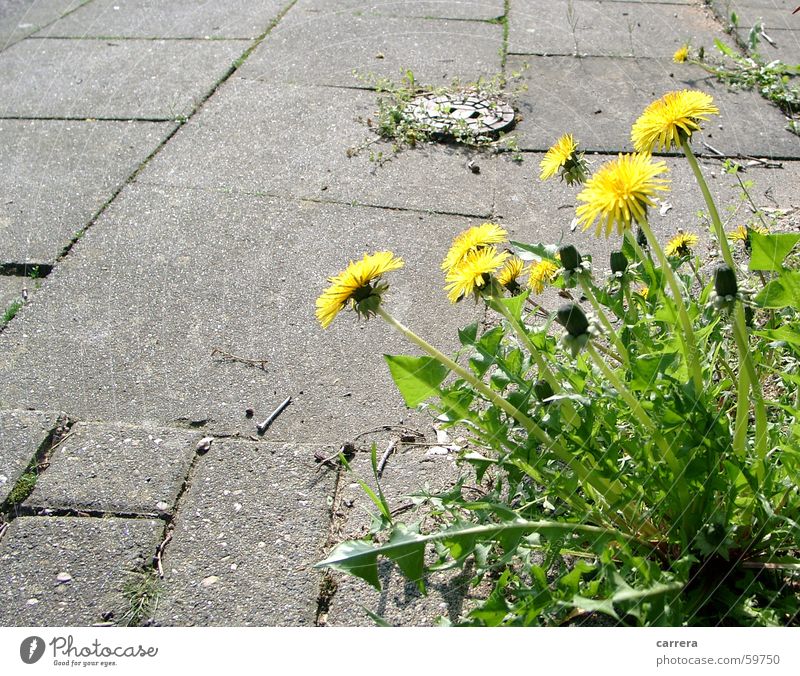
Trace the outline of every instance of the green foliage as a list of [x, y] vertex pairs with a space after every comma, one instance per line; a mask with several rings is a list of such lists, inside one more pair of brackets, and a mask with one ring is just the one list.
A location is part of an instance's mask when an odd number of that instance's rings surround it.
[[119, 625], [132, 627], [144, 625], [150, 620], [157, 610], [159, 599], [162, 592], [160, 579], [155, 569], [144, 569], [146, 570], [128, 572], [128, 577], [124, 584], [122, 592], [128, 606], [125, 612], [118, 622]]
[[4, 312], [3, 316], [2, 323], [6, 323], [11, 321], [17, 314], [24, 304], [22, 300], [13, 300], [9, 305]]
[[748, 54], [744, 56], [717, 38], [713, 43], [721, 56], [717, 58], [709, 57], [702, 47], [697, 52], [697, 58], [688, 60], [693, 64], [698, 65], [732, 88], [746, 90], [756, 90], [765, 98], [775, 104], [789, 119], [788, 129], [794, 133], [798, 134], [798, 116], [800, 112], [800, 88], [795, 79], [800, 73], [800, 65], [787, 65], [778, 60], [767, 61], [758, 50], [762, 28], [758, 23], [749, 31], [747, 44]]

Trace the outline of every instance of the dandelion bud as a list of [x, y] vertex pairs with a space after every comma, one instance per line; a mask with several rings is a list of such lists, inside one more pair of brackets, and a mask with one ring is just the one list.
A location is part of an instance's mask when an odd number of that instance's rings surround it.
[[570, 271], [578, 269], [582, 261], [580, 254], [573, 245], [564, 245], [559, 248], [558, 252], [559, 258], [564, 269]]
[[588, 332], [589, 324], [585, 314], [581, 308], [574, 304], [564, 304], [557, 310], [557, 321], [564, 326], [569, 334], [574, 337], [582, 336]]
[[554, 393], [552, 388], [550, 384], [544, 379], [540, 379], [535, 382], [534, 387], [534, 392], [538, 400], [542, 402], [550, 397], [552, 397]]
[[628, 265], [628, 261], [625, 255], [622, 251], [616, 251], [611, 253], [610, 260], [611, 271], [615, 274], [619, 273], [621, 274], [625, 272]]
[[722, 264], [717, 267], [714, 272], [714, 279], [715, 291], [718, 297], [724, 298], [737, 296], [738, 286], [735, 273], [729, 266]]

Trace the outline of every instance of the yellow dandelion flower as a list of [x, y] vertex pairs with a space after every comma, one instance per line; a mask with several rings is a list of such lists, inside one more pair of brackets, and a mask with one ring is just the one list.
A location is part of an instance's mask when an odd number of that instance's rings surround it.
[[699, 239], [697, 235], [690, 233], [686, 233], [679, 231], [667, 244], [664, 249], [666, 256], [683, 257], [690, 254], [694, 246], [698, 243]]
[[529, 285], [536, 294], [541, 294], [545, 287], [553, 281], [561, 268], [551, 261], [543, 258], [541, 261], [531, 268], [529, 279]]
[[689, 53], [689, 44], [683, 44], [673, 55], [673, 63], [684, 63], [688, 59]]
[[739, 241], [746, 244], [749, 243], [749, 231], [753, 231], [764, 235], [769, 234], [769, 230], [766, 227], [759, 225], [754, 226], [748, 229], [746, 225], [741, 225], [728, 233], [728, 239], [735, 242]]
[[714, 104], [711, 96], [703, 92], [695, 90], [671, 91], [649, 105], [632, 127], [631, 137], [636, 151], [642, 153], [651, 153], [655, 148], [667, 150], [673, 147], [680, 147], [683, 140], [688, 140], [694, 131], [700, 130], [700, 121], [707, 121], [710, 115], [719, 114], [719, 110]]
[[615, 224], [620, 235], [631, 228], [632, 221], [645, 222], [647, 207], [654, 206], [653, 198], [657, 191], [667, 191], [668, 180], [657, 177], [669, 170], [663, 161], [654, 162], [649, 155], [635, 154], [624, 155], [620, 154], [617, 159], [604, 163], [588, 181], [583, 191], [578, 194], [577, 199], [585, 204], [579, 205], [576, 211], [579, 222], [586, 231], [597, 221], [596, 231], [597, 237], [604, 231], [607, 238], [610, 234]]
[[543, 158], [540, 163], [541, 172], [540, 179], [546, 180], [556, 175], [559, 171], [573, 155], [578, 145], [571, 134], [564, 134], [550, 147]]
[[477, 291], [489, 281], [489, 277], [501, 267], [509, 257], [508, 252], [498, 252], [494, 246], [488, 246], [475, 250], [469, 251], [460, 263], [449, 270], [446, 277], [446, 288], [450, 302], [455, 303]]
[[646, 300], [648, 298], [649, 294], [649, 287], [647, 286], [641, 285], [643, 286], [638, 287], [635, 292], [641, 297]]
[[384, 273], [402, 268], [405, 262], [389, 251], [381, 251], [373, 254], [365, 254], [361, 260], [350, 263], [346, 270], [328, 279], [330, 286], [316, 299], [316, 316], [323, 328], [327, 328], [334, 318], [350, 302], [357, 311], [364, 316], [372, 315], [380, 302], [381, 296], [389, 286], [384, 283], [376, 283]]
[[441, 266], [442, 270], [448, 271], [457, 265], [471, 252], [490, 245], [505, 242], [508, 235], [507, 231], [497, 224], [487, 222], [462, 232], [454, 238], [452, 245]]
[[525, 268], [525, 264], [523, 260], [516, 256], [511, 256], [505, 263], [496, 276], [498, 281], [502, 286], [507, 288], [512, 287], [517, 287], [517, 280], [524, 272]]

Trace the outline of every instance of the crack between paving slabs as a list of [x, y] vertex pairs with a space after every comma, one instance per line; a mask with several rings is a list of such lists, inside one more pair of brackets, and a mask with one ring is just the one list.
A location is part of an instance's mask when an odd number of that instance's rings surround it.
[[28, 510], [23, 504], [32, 493], [39, 478], [48, 468], [53, 454], [57, 447], [71, 435], [71, 428], [77, 421], [61, 413], [56, 421], [55, 425], [49, 432], [37, 449], [26, 468], [17, 480], [14, 486], [5, 500], [0, 506], [0, 538], [4, 534], [11, 522], [19, 516], [28, 515]]
[[[92, 0], [84, 0], [84, 1], [63, 14], [56, 17], [50, 21], [43, 25], [38, 27], [35, 33], [41, 32], [55, 23], [77, 11], [84, 5]], [[0, 46], [0, 53], [12, 47], [16, 42], [9, 44], [8, 42], [4, 45]], [[33, 36], [29, 35], [21, 39], [26, 39]]]
[[[327, 536], [319, 549], [319, 559], [323, 558], [331, 548], [340, 541], [341, 531], [347, 521], [347, 517], [344, 512], [340, 510], [342, 500], [343, 474], [346, 470], [341, 464], [337, 464], [335, 470], [336, 474], [333, 493], [329, 510], [329, 526]], [[332, 571], [326, 569], [321, 572], [317, 600], [314, 625], [319, 627], [327, 625], [327, 617], [334, 597], [338, 589], [338, 583]], [[328, 471], [332, 470], [326, 465]]]

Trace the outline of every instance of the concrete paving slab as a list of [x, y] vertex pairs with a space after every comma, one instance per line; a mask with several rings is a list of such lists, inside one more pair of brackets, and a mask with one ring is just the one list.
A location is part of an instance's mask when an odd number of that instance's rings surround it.
[[200, 462], [177, 517], [174, 534], [164, 557], [164, 593], [155, 619], [161, 625], [240, 626], [301, 626], [314, 624], [319, 586], [319, 574], [313, 569], [328, 533], [329, 521], [328, 499], [332, 497], [335, 483], [335, 472], [326, 470], [318, 473], [312, 456], [319, 445], [243, 442], [218, 439]]
[[13, 489], [16, 483], [56, 427], [59, 419], [59, 414], [54, 412], [19, 410], [1, 410], [0, 415], [0, 505], [4, 502]]
[[82, 229], [112, 195], [175, 127], [175, 123], [129, 122], [107, 122], [0, 120], [0, 143], [4, 150], [0, 158], [0, 193], [4, 196], [0, 203], [0, 263], [52, 264], [77, 232]]
[[188, 114], [225, 74], [234, 60], [244, 52], [250, 42], [233, 40], [218, 41], [194, 40], [169, 41], [149, 40], [66, 40], [25, 40], [0, 54], [0, 117], [46, 117], [174, 119]]
[[[58, 401], [79, 419], [169, 423], [182, 419], [207, 425], [204, 429], [254, 434], [256, 424], [290, 394], [295, 400], [270, 428], [267, 438], [341, 442], [366, 429], [411, 419], [381, 357], [382, 353], [414, 353], [413, 348], [379, 321], [359, 322], [348, 312], [324, 332], [314, 318], [314, 301], [327, 284], [326, 279], [366, 251], [389, 249], [406, 260], [406, 269], [394, 275], [386, 307], [444, 350], [456, 349], [456, 328], [481, 318], [474, 304], [449, 305], [439, 265], [455, 234], [481, 221], [440, 215], [303, 202], [146, 186], [129, 186], [50, 276], [47, 286], [27, 308], [23, 322], [12, 322], [0, 336], [0, 406], [28, 406], [31, 401]], [[242, 357], [266, 360], [266, 371], [212, 356], [214, 347]], [[243, 417], [246, 408], [256, 409], [253, 421]]]
[[194, 0], [179, 2], [164, 2], [160, 0], [95, 0], [95, 1], [55, 23], [35, 36], [64, 37], [195, 38], [229, 38], [252, 39], [262, 34], [289, 0], [228, 0], [223, 3], [206, 0]]
[[[378, 562], [382, 589], [380, 593], [360, 579], [341, 574], [335, 574], [337, 589], [323, 622], [329, 626], [370, 626], [374, 624], [364, 607], [394, 625], [411, 626], [431, 626], [441, 615], [455, 622], [467, 612], [477, 593], [469, 585], [470, 571], [451, 571], [432, 573], [426, 580], [428, 594], [423, 597], [414, 583], [407, 580], [390, 560]], [[455, 464], [456, 452], [442, 453], [445, 448], [401, 447], [387, 461], [381, 481], [381, 487], [391, 508], [395, 509], [411, 503], [407, 496], [426, 490], [435, 493], [449, 491], [462, 473], [470, 476], [470, 468], [462, 469]], [[344, 473], [340, 480], [339, 517], [345, 521], [336, 531], [336, 542], [364, 537], [368, 531], [370, 520], [368, 513], [377, 510], [351, 474]], [[351, 463], [353, 470], [376, 491], [369, 453], [358, 453]], [[424, 508], [399, 515], [398, 520], [405, 523], [422, 522], [423, 531], [430, 512]], [[387, 443], [378, 444], [378, 457], [382, 455]]]
[[254, 51], [239, 71], [240, 76], [276, 83], [330, 85], [347, 87], [374, 86], [376, 79], [387, 78], [399, 82], [410, 69], [417, 82], [428, 86], [448, 86], [456, 79], [464, 83], [473, 82], [481, 78], [492, 78], [501, 72], [502, 26], [483, 22], [435, 21], [386, 17], [341, 15], [323, 15], [310, 21], [292, 20], [290, 12], [286, 17]]
[[505, 9], [503, 0], [341, 0], [331, 4], [330, 0], [299, 0], [292, 9], [292, 20], [315, 20], [323, 16], [329, 17], [335, 14], [357, 14], [427, 18], [438, 18], [480, 20], [489, 20], [496, 19], [504, 14]]
[[[521, 69], [526, 61], [530, 65], [522, 77], [529, 89], [518, 97], [522, 119], [514, 129], [522, 149], [545, 150], [563, 133], [570, 132], [582, 141], [585, 148], [604, 152], [631, 151], [630, 127], [648, 104], [668, 91], [690, 88], [700, 89], [712, 95], [721, 113], [704, 127], [704, 132], [693, 136], [693, 149], [703, 152], [702, 139], [727, 156], [741, 154], [761, 157], [800, 158], [800, 138], [785, 129], [786, 121], [780, 111], [752, 91], [730, 91], [724, 84], [716, 82], [697, 67], [673, 63], [667, 59], [637, 59], [594, 57], [579, 59], [568, 57], [529, 57], [509, 57], [509, 69]], [[569, 88], [558, 83], [570, 82]]]
[[25, 506], [35, 510], [62, 509], [81, 511], [153, 515], [173, 513], [179, 492], [185, 481], [201, 434], [172, 428], [144, 427], [120, 424], [78, 423], [70, 429], [70, 435], [54, 452], [47, 472], [43, 473]]
[[0, 544], [0, 626], [84, 626], [107, 621], [119, 622], [130, 607], [123, 593], [138, 570], [150, 565], [163, 533], [163, 521], [140, 519], [54, 517], [21, 517], [13, 521]]
[[730, 21], [731, 14], [735, 12], [738, 18], [738, 24], [741, 28], [749, 30], [757, 21], [763, 21], [766, 28], [782, 28], [789, 29], [798, 28], [797, 15], [792, 15], [793, 10], [798, 6], [794, 0], [712, 0], [711, 5], [723, 21]]
[[[347, 152], [377, 138], [364, 122], [377, 115], [377, 94], [369, 91], [272, 85], [233, 77], [140, 175], [142, 181], [189, 187], [240, 190], [290, 196], [489, 216], [493, 200], [485, 175], [473, 173], [466, 165], [474, 157], [480, 167], [482, 156], [468, 149], [437, 145], [400, 153], [379, 167], [369, 154], [383, 152], [388, 158], [393, 155], [389, 143], [371, 145], [352, 158]], [[209, 162], [202, 148], [213, 154], [214, 161]]]
[[709, 9], [698, 6], [628, 2], [605, 2], [597, 0], [576, 0], [573, 4], [574, 12], [571, 23], [566, 2], [545, 2], [532, 5], [515, 3], [509, 16], [508, 48], [510, 53], [531, 54], [574, 54], [576, 49], [580, 54], [610, 56], [670, 57], [684, 43], [712, 45], [714, 39], [725, 37], [721, 27]]
[[77, 8], [89, 0], [4, 0], [0, 5], [0, 51], [21, 40], [61, 17], [66, 13]]

